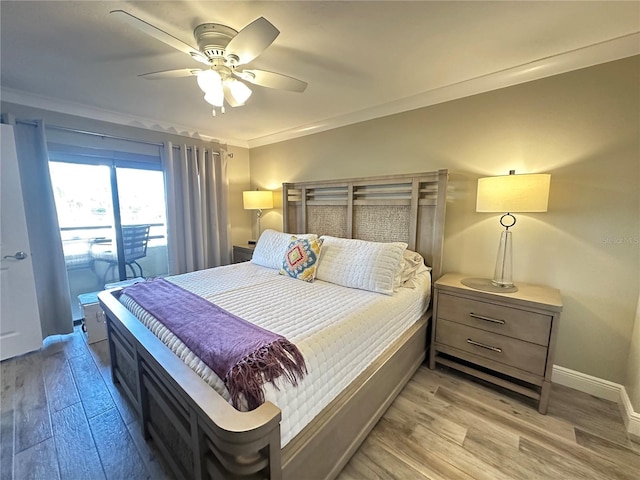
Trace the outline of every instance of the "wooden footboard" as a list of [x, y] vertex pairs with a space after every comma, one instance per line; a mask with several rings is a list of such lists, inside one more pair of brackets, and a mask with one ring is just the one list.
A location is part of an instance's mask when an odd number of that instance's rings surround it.
[[138, 414], [145, 438], [151, 438], [177, 477], [185, 480], [214, 478], [277, 479], [282, 478], [280, 439], [280, 410], [268, 401], [252, 412], [238, 412], [184, 363], [117, 300], [119, 292], [114, 290], [100, 293], [99, 300], [107, 316], [107, 328], [113, 381], [120, 385]]
[[268, 401], [252, 412], [238, 412], [185, 364], [118, 301], [119, 291], [112, 290], [99, 294], [99, 300], [107, 315], [107, 326], [113, 381], [119, 384], [138, 414], [145, 438], [151, 438], [177, 478], [186, 479], [332, 479], [337, 475], [396, 396], [425, 358], [427, 322], [430, 314], [423, 317], [327, 407], [281, 451], [280, 444], [280, 410]]

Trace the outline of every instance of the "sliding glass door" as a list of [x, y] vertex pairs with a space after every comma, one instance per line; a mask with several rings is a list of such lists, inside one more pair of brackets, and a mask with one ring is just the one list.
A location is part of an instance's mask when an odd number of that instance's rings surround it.
[[82, 317], [78, 304], [78, 295], [103, 290], [106, 284], [136, 277], [148, 278], [166, 275], [168, 271], [166, 240], [165, 202], [163, 176], [158, 168], [137, 168], [117, 165], [116, 161], [106, 158], [92, 158], [91, 163], [56, 161], [50, 161], [50, 170], [70, 286], [70, 294], [76, 320]]

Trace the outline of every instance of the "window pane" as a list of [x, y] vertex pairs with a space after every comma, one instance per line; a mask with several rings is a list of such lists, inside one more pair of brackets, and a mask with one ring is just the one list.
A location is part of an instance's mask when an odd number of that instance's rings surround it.
[[78, 302], [78, 294], [102, 290], [103, 286], [101, 275], [94, 269], [92, 251], [100, 243], [113, 238], [113, 209], [110, 182], [110, 169], [106, 166], [73, 164], [56, 162], [49, 163], [53, 189], [70, 287], [74, 319], [82, 318]]
[[136, 260], [137, 264], [132, 266], [134, 271], [139, 272], [138, 267], [142, 268], [143, 276], [147, 278], [166, 275], [168, 271], [167, 250], [164, 185], [163, 173], [159, 171], [124, 168], [117, 168], [117, 178], [120, 206], [121, 222], [123, 227], [134, 225], [150, 225], [149, 240], [145, 257]]

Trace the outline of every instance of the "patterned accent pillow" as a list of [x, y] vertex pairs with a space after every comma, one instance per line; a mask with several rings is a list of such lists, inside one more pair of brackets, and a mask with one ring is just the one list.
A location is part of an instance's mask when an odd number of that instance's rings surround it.
[[312, 282], [315, 278], [317, 265], [319, 258], [323, 241], [322, 239], [303, 239], [292, 236], [289, 244], [285, 253], [280, 272], [281, 275], [285, 275], [308, 282]]
[[314, 234], [299, 234], [278, 232], [271, 229], [266, 229], [260, 236], [252, 256], [252, 263], [269, 268], [279, 270], [282, 264], [284, 254], [291, 240], [292, 235], [298, 238], [314, 239], [318, 236]]

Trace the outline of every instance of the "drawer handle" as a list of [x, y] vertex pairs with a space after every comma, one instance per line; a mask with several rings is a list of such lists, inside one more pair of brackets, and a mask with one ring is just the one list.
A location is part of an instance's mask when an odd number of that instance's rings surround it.
[[469, 316], [473, 318], [489, 322], [504, 325], [505, 321], [479, 315], [476, 314], [472, 312], [468, 314], [470, 315]]
[[490, 350], [498, 353], [502, 353], [502, 349], [497, 347], [495, 347], [477, 342], [470, 339], [467, 339], [467, 343], [476, 346]]

